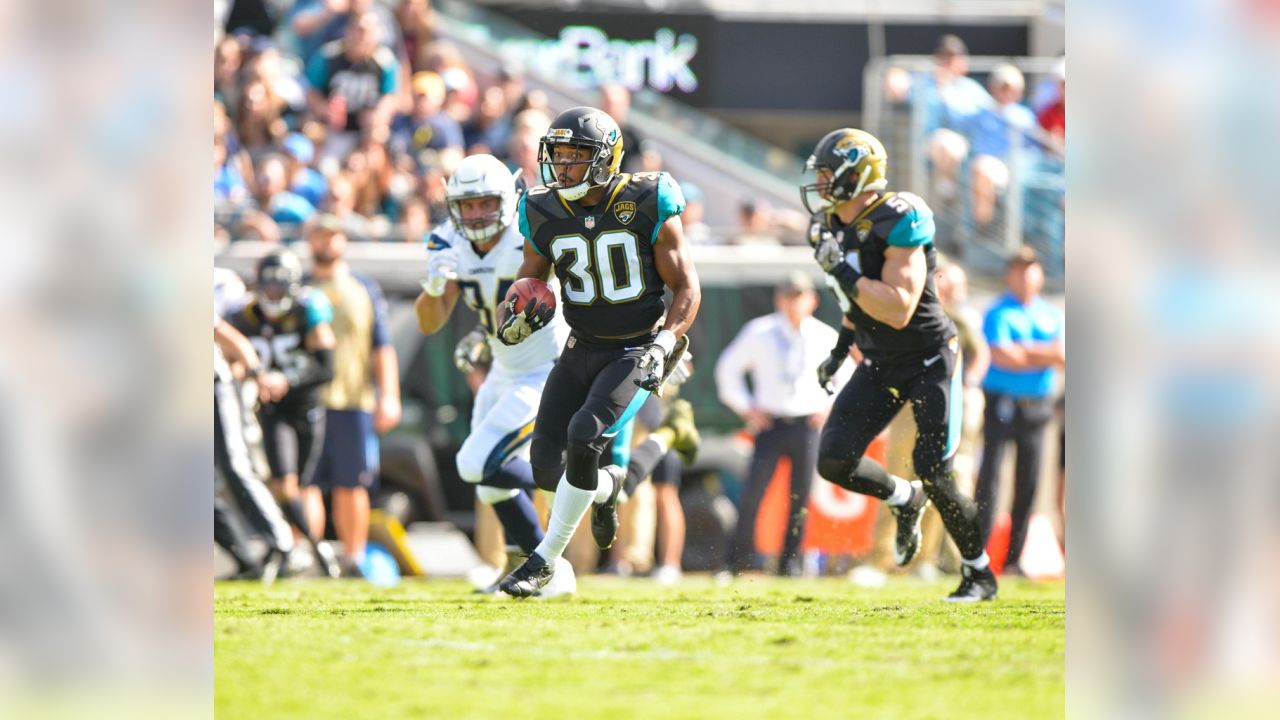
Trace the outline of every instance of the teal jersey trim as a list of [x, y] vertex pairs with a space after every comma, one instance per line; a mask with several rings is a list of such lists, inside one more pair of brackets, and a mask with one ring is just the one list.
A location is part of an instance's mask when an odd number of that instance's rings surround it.
[[632, 443], [636, 418], [634, 417], [625, 424], [614, 437], [611, 450], [612, 463], [624, 469], [628, 466], [631, 457]]
[[686, 200], [680, 187], [666, 171], [659, 174], [656, 195], [658, 214], [657, 221], [651, 239], [651, 244], [656, 243], [660, 229], [667, 219], [673, 216], [682, 214], [685, 208]]
[[608, 438], [618, 434], [636, 415], [644, 404], [651, 393], [650, 390], [638, 389], [629, 403], [617, 420], [608, 428], [602, 434], [602, 436]]
[[521, 194], [517, 204], [517, 212], [518, 228], [521, 234], [526, 240], [527, 244], [533, 248], [539, 255], [546, 257], [534, 241], [528, 220], [526, 205], [528, 194]]
[[935, 225], [932, 212], [913, 207], [907, 214], [903, 215], [887, 236], [887, 242], [890, 246], [905, 247], [917, 247], [931, 243], [935, 232]]
[[305, 305], [306, 313], [306, 319], [309, 327], [315, 327], [322, 324], [332, 324], [334, 312], [332, 305], [324, 293], [312, 290], [308, 294]]

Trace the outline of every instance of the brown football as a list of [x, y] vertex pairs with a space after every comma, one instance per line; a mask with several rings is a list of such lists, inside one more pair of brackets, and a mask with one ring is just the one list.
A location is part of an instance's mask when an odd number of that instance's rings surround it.
[[557, 306], [555, 294], [546, 282], [533, 278], [525, 278], [515, 282], [508, 290], [503, 305], [504, 312], [499, 313], [505, 317], [505, 311], [511, 300], [515, 299], [514, 312], [524, 312], [530, 303], [543, 303], [553, 309]]

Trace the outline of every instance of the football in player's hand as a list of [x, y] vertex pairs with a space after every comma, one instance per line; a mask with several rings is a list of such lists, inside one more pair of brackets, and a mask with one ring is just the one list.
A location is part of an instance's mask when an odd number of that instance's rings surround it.
[[523, 313], [531, 306], [542, 305], [553, 313], [556, 306], [556, 299], [555, 294], [547, 283], [535, 278], [525, 278], [515, 282], [508, 290], [503, 307], [512, 309], [517, 313]]

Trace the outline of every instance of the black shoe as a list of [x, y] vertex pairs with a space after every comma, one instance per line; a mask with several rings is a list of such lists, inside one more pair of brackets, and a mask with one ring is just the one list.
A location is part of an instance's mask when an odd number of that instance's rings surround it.
[[485, 595], [496, 595], [499, 591], [499, 580], [509, 574], [522, 564], [524, 556], [518, 548], [507, 547], [506, 556], [506, 563], [497, 580], [485, 587], [475, 589], [472, 594]]
[[536, 552], [530, 554], [523, 564], [503, 579], [499, 584], [499, 589], [503, 592], [514, 597], [527, 597], [538, 596], [551, 579], [553, 574], [553, 567]]
[[804, 577], [804, 568], [803, 561], [799, 556], [784, 560], [780, 560], [776, 573], [778, 577], [797, 578]]
[[602, 550], [610, 549], [616, 539], [619, 522], [617, 514], [617, 505], [618, 497], [626, 477], [626, 471], [617, 465], [610, 465], [602, 468], [610, 477], [614, 484], [612, 492], [606, 501], [592, 506], [591, 529], [593, 537], [598, 547]]
[[897, 529], [894, 550], [895, 561], [899, 567], [910, 563], [917, 553], [922, 541], [922, 536], [920, 526], [923, 513], [928, 504], [928, 500], [919, 481], [910, 482], [912, 493], [910, 499], [901, 506], [890, 506], [890, 510], [897, 519]]
[[996, 577], [989, 566], [980, 570], [967, 565], [962, 565], [962, 582], [956, 590], [945, 599], [949, 602], [974, 602], [995, 600], [998, 590]]
[[289, 557], [289, 553], [278, 549], [274, 549], [269, 550], [262, 563], [262, 568], [261, 579], [263, 583], [268, 585], [273, 583], [276, 579], [287, 576], [288, 572]]

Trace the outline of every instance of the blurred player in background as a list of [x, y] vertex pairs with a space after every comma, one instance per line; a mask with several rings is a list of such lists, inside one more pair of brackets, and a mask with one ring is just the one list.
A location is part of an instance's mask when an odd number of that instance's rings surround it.
[[[700, 285], [685, 244], [679, 218], [685, 204], [678, 184], [666, 173], [627, 174], [619, 172], [624, 150], [620, 129], [612, 118], [596, 108], [574, 107], [557, 116], [543, 137], [539, 162], [553, 180], [524, 194], [516, 211], [521, 233], [527, 240], [519, 277], [546, 279], [554, 268], [561, 283], [561, 306], [572, 333], [547, 382], [538, 413], [531, 454], [537, 486], [556, 493], [545, 538], [526, 562], [501, 581], [501, 590], [515, 596], [535, 596], [551, 580], [556, 563], [587, 510], [594, 504], [591, 532], [600, 548], [611, 547], [617, 531], [616, 503], [627, 473], [617, 466], [599, 467], [600, 455], [610, 438], [635, 415], [650, 393], [659, 391], [687, 345], [685, 334], [700, 306]], [[513, 307], [497, 332], [501, 342], [513, 345], [526, 341], [550, 323], [553, 313], [537, 311], [544, 305], [530, 302], [517, 313]], [[670, 308], [665, 307], [664, 292], [669, 287], [673, 294]]]
[[[552, 320], [552, 329], [515, 347], [495, 341], [495, 316], [524, 259], [524, 241], [514, 223], [517, 200], [516, 179], [501, 161], [488, 154], [464, 158], [446, 185], [450, 221], [436, 228], [428, 242], [428, 276], [414, 306], [421, 332], [431, 336], [445, 326], [460, 296], [479, 316], [482, 324], [464, 337], [455, 353], [455, 362], [464, 373], [491, 358], [489, 370], [475, 397], [470, 434], [456, 455], [459, 477], [476, 486], [477, 499], [492, 507], [501, 524], [508, 543], [517, 546], [524, 555], [530, 555], [545, 536], [530, 494], [537, 490], [527, 452], [542, 391], [568, 330], [560, 319]], [[573, 568], [562, 559], [557, 569], [555, 585], [543, 590], [544, 597], [573, 591]], [[496, 582], [489, 592], [497, 592]]]
[[[961, 414], [960, 361], [956, 327], [943, 310], [935, 286], [936, 258], [932, 212], [917, 195], [887, 191], [887, 154], [879, 140], [862, 130], [843, 128], [824, 135], [806, 163], [806, 171], [816, 173], [816, 181], [801, 188], [803, 202], [813, 216], [809, 240], [844, 313], [838, 343], [817, 373], [825, 387], [843, 364], [855, 342], [865, 359], [838, 397], [820, 439], [818, 471], [826, 479], [853, 492], [874, 496], [888, 503], [898, 521], [894, 558], [900, 566], [909, 563], [921, 546], [920, 520], [927, 501], [933, 500], [963, 557], [962, 583], [947, 600], [965, 602], [995, 599], [998, 587], [983, 547], [974, 502], [957, 491], [951, 462], [959, 441]], [[918, 430], [913, 460], [920, 482], [909, 483], [863, 455], [866, 449], [905, 403], [910, 401]]]
[[258, 421], [263, 433], [263, 446], [271, 473], [270, 486], [291, 525], [309, 541], [325, 573], [336, 578], [339, 573], [337, 559], [320, 532], [312, 531], [301, 498], [300, 483], [309, 483], [318, 461], [325, 430], [325, 410], [320, 401], [320, 389], [333, 378], [333, 352], [332, 307], [323, 294], [304, 287], [301, 261], [289, 250], [276, 250], [263, 257], [257, 265], [253, 296], [245, 306], [231, 316], [229, 323], [249, 340], [262, 361], [256, 376], [259, 398]]

